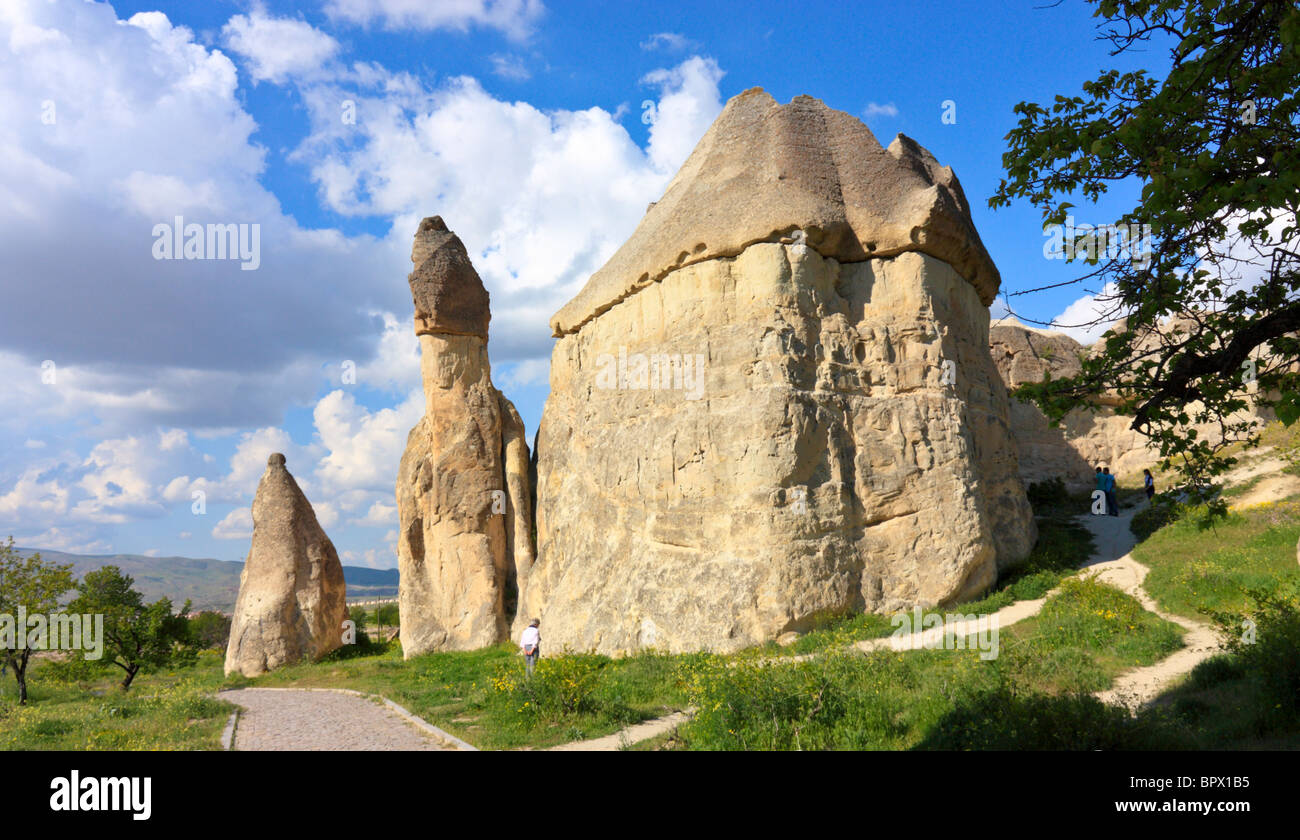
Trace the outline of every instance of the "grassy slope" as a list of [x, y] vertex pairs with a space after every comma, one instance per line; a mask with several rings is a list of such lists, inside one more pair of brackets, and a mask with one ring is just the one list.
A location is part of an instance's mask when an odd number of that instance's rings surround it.
[[141, 675], [128, 693], [116, 687], [121, 676], [105, 670], [81, 677], [65, 674], [55, 665], [41, 659], [32, 663], [29, 672], [29, 705], [17, 706], [15, 680], [8, 674], [0, 684], [0, 749], [17, 750], [44, 749], [67, 750], [184, 750], [219, 749], [219, 737], [234, 706], [211, 696], [221, 682], [220, 655], [213, 651], [201, 655], [199, 663], [192, 668]]
[[1203, 619], [1205, 610], [1241, 609], [1247, 605], [1246, 589], [1273, 586], [1288, 580], [1300, 580], [1300, 568], [1296, 564], [1295, 547], [1300, 535], [1300, 501], [1284, 501], [1257, 506], [1229, 514], [1227, 518], [1206, 529], [1199, 527], [1196, 516], [1188, 516], [1159, 530], [1134, 550], [1134, 558], [1152, 569], [1144, 586], [1164, 609], [1177, 614]]

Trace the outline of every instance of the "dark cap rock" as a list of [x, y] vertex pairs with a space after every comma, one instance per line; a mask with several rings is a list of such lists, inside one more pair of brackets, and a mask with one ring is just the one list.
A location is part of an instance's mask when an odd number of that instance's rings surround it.
[[461, 240], [447, 228], [441, 217], [431, 216], [421, 221], [414, 240], [411, 258], [415, 268], [408, 277], [415, 309], [415, 334], [454, 334], [478, 336], [487, 339], [490, 316], [488, 293], [475, 269]]

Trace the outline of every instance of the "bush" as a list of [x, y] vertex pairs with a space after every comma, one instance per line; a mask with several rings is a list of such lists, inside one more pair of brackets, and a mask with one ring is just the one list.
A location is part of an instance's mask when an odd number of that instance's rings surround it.
[[1249, 589], [1246, 594], [1255, 604], [1242, 611], [1211, 612], [1213, 622], [1224, 638], [1224, 647], [1238, 669], [1260, 685], [1258, 714], [1265, 732], [1293, 732], [1300, 723], [1300, 646], [1300, 582], [1293, 578], [1279, 584], [1277, 590]]
[[611, 661], [606, 657], [589, 653], [574, 653], [566, 649], [561, 655], [539, 658], [531, 679], [517, 661], [501, 664], [491, 681], [492, 687], [488, 702], [509, 705], [528, 727], [586, 715], [592, 715], [615, 721], [630, 720], [636, 718], [621, 699], [607, 691], [601, 691], [603, 671]]
[[1157, 531], [1181, 518], [1186, 512], [1186, 507], [1167, 494], [1157, 494], [1150, 505], [1137, 512], [1130, 521], [1130, 530], [1141, 542]]
[[214, 611], [204, 611], [189, 619], [189, 631], [191, 642], [200, 649], [217, 649], [224, 650], [227, 646], [232, 623], [232, 618]]
[[1069, 503], [1070, 497], [1063, 481], [1059, 476], [1039, 482], [1030, 483], [1026, 492], [1028, 500], [1034, 512], [1040, 515], [1047, 511], [1060, 509]]
[[1107, 705], [1086, 693], [1057, 696], [1018, 692], [1006, 685], [1002, 685], [959, 705], [939, 722], [917, 749], [934, 750], [1077, 750], [1176, 749], [1182, 746], [1173, 729], [1166, 726], [1161, 716], [1150, 714], [1131, 719], [1123, 708]]

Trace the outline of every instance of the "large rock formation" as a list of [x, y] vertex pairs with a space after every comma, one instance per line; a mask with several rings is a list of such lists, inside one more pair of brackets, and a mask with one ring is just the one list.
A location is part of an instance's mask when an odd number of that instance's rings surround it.
[[341, 646], [347, 614], [344, 575], [336, 550], [320, 526], [312, 508], [285, 465], [283, 454], [271, 454], [251, 507], [254, 526], [251, 548], [242, 572], [225, 663], [225, 674], [240, 673], [250, 678], [285, 664], [315, 659]]
[[[1157, 450], [1145, 436], [1131, 428], [1132, 417], [1114, 413], [1119, 400], [1112, 394], [1096, 394], [1095, 405], [1070, 411], [1053, 427], [1036, 405], [1013, 398], [1011, 402], [1011, 425], [1022, 476], [1026, 485], [1059, 477], [1071, 491], [1086, 490], [1095, 486], [1095, 467], [1104, 465], [1117, 475], [1133, 477], [1161, 460]], [[1002, 379], [1009, 389], [1022, 384], [1077, 375], [1081, 370], [1080, 360], [1104, 350], [1104, 339], [1086, 347], [1062, 332], [1028, 327], [1009, 315], [993, 324], [990, 330], [990, 353]], [[1199, 439], [1217, 441], [1223, 434], [1218, 423], [1192, 424]], [[1251, 406], [1231, 418], [1263, 423], [1272, 418], [1271, 412]], [[1159, 329], [1166, 336], [1183, 326], [1179, 319], [1171, 319]], [[1154, 333], [1137, 344], [1146, 348], [1162, 338]], [[1125, 329], [1123, 321], [1112, 328]]]
[[512, 404], [492, 386], [487, 350], [489, 297], [461, 242], [437, 216], [422, 220], [412, 248], [413, 273], [408, 277], [415, 306], [415, 331], [419, 338], [426, 413], [410, 433], [399, 468], [396, 490], [400, 521], [398, 550], [400, 575], [399, 605], [404, 656], [433, 650], [467, 650], [502, 641], [507, 631], [505, 597], [517, 567], [526, 568], [532, 564], [531, 492], [528, 480], [529, 455], [522, 422]]
[[[1108, 466], [1115, 472], [1148, 466], [1152, 459], [1144, 439], [1128, 428], [1132, 419], [1115, 415], [1109, 408], [1098, 406], [1098, 411], [1077, 409], [1069, 413], [1058, 426], [1053, 426], [1034, 404], [1012, 398], [1011, 403], [1011, 426], [1022, 477], [1026, 485], [1059, 477], [1070, 490], [1076, 491], [1095, 487], [1095, 466]], [[1081, 371], [1080, 361], [1089, 349], [1063, 333], [1028, 327], [1010, 316], [993, 323], [990, 332], [990, 352], [1001, 377], [1009, 389], [1027, 383], [1076, 375]]]
[[976, 234], [958, 180], [926, 151], [901, 134], [886, 150], [859, 121], [806, 96], [782, 106], [759, 89], [733, 98], [631, 238], [553, 320], [552, 384], [537, 443], [537, 562], [521, 580], [520, 622], [540, 615], [548, 645], [613, 653], [643, 648], [732, 650], [806, 628], [825, 614], [948, 604], [974, 596], [1032, 548], [1036, 535], [1009, 436], [1007, 393], [988, 355], [988, 304], [998, 288], [998, 274]]

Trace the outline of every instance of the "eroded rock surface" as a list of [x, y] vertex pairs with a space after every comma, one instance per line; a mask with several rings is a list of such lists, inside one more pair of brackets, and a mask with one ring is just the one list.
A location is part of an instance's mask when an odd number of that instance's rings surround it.
[[988, 308], [998, 278], [972, 227], [956, 177], [905, 137], [883, 150], [862, 123], [803, 96], [781, 107], [759, 90], [733, 99], [631, 239], [556, 317], [551, 387], [537, 443], [537, 560], [522, 586], [519, 620], [540, 616], [547, 646], [617, 653], [644, 648], [733, 650], [805, 629], [824, 614], [952, 603], [978, 594], [1031, 549], [1036, 537], [1009, 432], [1009, 399], [988, 352]]
[[415, 268], [409, 278], [415, 307], [415, 329], [419, 338], [426, 413], [410, 433], [400, 465], [396, 488], [400, 524], [398, 550], [400, 577], [399, 601], [404, 655], [408, 657], [431, 650], [468, 650], [495, 644], [506, 635], [505, 594], [518, 566], [531, 566], [532, 550], [531, 520], [516, 513], [531, 510], [527, 470], [529, 457], [522, 424], [512, 404], [492, 386], [487, 349], [489, 297], [462, 244], [437, 216], [422, 221], [411, 252]]
[[254, 529], [250, 551], [244, 566], [225, 661], [225, 674], [240, 673], [251, 678], [282, 665], [318, 658], [341, 646], [347, 617], [345, 577], [336, 550], [320, 526], [310, 504], [287, 469], [283, 454], [271, 454], [252, 506]]

